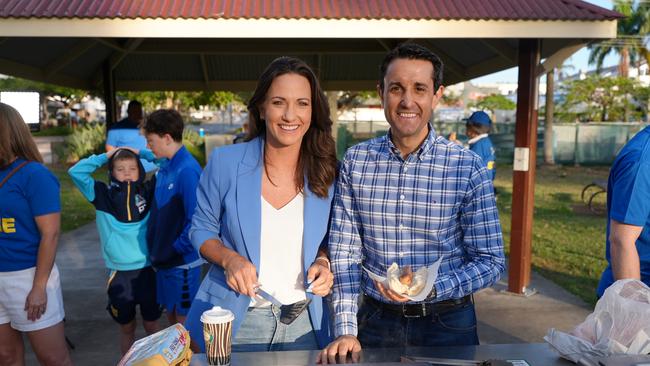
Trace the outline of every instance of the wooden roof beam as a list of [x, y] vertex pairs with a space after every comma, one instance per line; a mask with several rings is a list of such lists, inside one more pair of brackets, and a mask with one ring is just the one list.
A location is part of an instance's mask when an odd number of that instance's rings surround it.
[[491, 50], [496, 53], [503, 58], [511, 62], [516, 62], [518, 56], [516, 49], [511, 47], [506, 40], [502, 39], [484, 39], [480, 41]]
[[[43, 81], [46, 79], [44, 70], [35, 67], [9, 60], [0, 58], [0, 72], [7, 75], [38, 81]], [[85, 80], [73, 77], [56, 74], [49, 78], [47, 82], [58, 85], [87, 90], [91, 89], [91, 85]]]

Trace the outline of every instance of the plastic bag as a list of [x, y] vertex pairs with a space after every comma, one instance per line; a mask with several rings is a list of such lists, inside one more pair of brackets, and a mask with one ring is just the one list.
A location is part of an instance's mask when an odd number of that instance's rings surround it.
[[596, 305], [594, 312], [590, 315], [569, 334], [551, 328], [544, 338], [551, 345], [565, 358], [574, 362], [587, 365], [594, 364], [595, 358], [619, 354], [650, 354], [650, 288], [640, 281], [628, 279], [617, 281], [608, 288]]
[[179, 323], [169, 327], [137, 341], [136, 341], [118, 364], [118, 366], [189, 366], [192, 355], [190, 348], [190, 339], [188, 331]]

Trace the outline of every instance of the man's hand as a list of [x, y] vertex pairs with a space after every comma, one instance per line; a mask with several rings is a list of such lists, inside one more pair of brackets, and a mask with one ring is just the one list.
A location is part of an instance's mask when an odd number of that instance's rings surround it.
[[307, 280], [310, 285], [308, 289], [315, 295], [323, 297], [329, 294], [333, 285], [334, 276], [328, 267], [326, 260], [317, 259], [309, 268], [307, 272]]
[[258, 285], [258, 280], [255, 266], [245, 258], [235, 252], [231, 252], [229, 257], [225, 262], [223, 267], [225, 271], [227, 285], [237, 292], [248, 296], [252, 298], [256, 296], [255, 290]]
[[390, 300], [397, 302], [406, 302], [410, 300], [410, 299], [394, 291], [380, 283], [374, 280], [375, 286], [382, 296]]
[[317, 360], [315, 361], [319, 364], [326, 364], [347, 363], [347, 356], [349, 352], [351, 355], [351, 363], [358, 363], [360, 358], [361, 344], [355, 336], [349, 335], [344, 335], [337, 338], [321, 351]]

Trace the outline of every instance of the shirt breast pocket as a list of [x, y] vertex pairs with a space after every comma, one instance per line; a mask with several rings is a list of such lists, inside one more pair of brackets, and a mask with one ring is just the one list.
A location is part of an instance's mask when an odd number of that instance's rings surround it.
[[438, 236], [444, 236], [449, 235], [449, 232], [454, 232], [459, 222], [458, 217], [459, 212], [458, 207], [455, 203], [442, 203], [439, 201], [431, 203], [427, 217], [427, 229], [432, 233]]

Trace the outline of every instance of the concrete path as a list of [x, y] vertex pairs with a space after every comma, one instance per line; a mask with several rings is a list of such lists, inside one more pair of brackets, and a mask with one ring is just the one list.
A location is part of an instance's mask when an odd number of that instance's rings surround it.
[[[61, 236], [56, 262], [60, 269], [66, 313], [66, 334], [76, 348], [71, 352], [75, 365], [115, 365], [119, 360], [118, 326], [112, 320], [105, 309], [107, 300], [105, 291], [107, 275], [99, 250], [99, 240], [94, 222]], [[539, 292], [531, 297], [521, 297], [504, 292], [507, 282], [506, 276], [492, 288], [480, 291], [475, 297], [479, 322], [479, 336], [482, 344], [543, 342], [543, 337], [550, 327], [568, 331], [584, 320], [591, 310], [586, 304], [549, 281], [533, 273], [531, 287]], [[36, 359], [28, 349], [27, 365], [37, 365]], [[161, 326], [168, 326], [166, 320], [161, 320]], [[140, 326], [137, 333], [140, 338], [143, 334]]]

